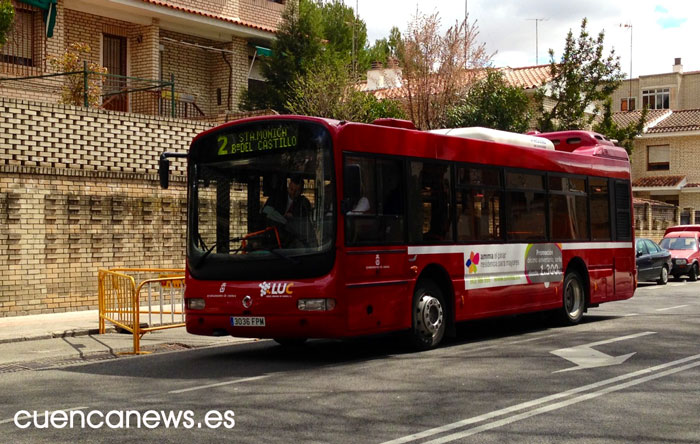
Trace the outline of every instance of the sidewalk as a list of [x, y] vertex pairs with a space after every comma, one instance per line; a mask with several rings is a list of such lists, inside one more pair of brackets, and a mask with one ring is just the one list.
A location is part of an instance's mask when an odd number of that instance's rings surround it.
[[31, 315], [0, 318], [0, 344], [4, 343], [55, 338], [78, 336], [90, 334], [95, 334], [99, 333], [98, 311], [94, 310], [84, 311]]
[[[11, 371], [54, 367], [71, 363], [77, 363], [120, 357], [121, 353], [133, 351], [133, 335], [119, 333], [108, 323], [105, 335], [99, 335], [98, 310], [84, 311], [0, 318], [0, 373]], [[257, 341], [256, 339], [248, 339], [229, 337], [210, 337], [191, 335], [187, 333], [184, 326], [145, 334], [141, 340], [142, 349], [153, 352], [170, 351]]]

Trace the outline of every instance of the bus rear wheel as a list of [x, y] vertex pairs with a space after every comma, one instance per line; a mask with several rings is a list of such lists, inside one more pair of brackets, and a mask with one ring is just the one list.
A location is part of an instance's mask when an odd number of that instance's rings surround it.
[[581, 322], [585, 308], [585, 292], [582, 279], [578, 272], [572, 271], [567, 273], [564, 280], [563, 301], [563, 305], [560, 318], [565, 325], [575, 325]]
[[447, 311], [444, 297], [439, 287], [432, 280], [424, 280], [419, 282], [414, 293], [412, 319], [411, 341], [414, 348], [420, 350], [428, 350], [437, 347], [443, 339], [445, 333], [447, 320]]

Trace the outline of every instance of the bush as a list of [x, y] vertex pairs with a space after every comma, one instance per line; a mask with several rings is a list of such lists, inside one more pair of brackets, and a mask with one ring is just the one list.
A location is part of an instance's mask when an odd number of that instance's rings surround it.
[[[84, 75], [82, 72], [84, 68], [83, 60], [87, 59], [91, 51], [90, 45], [83, 43], [72, 43], [66, 53], [60, 57], [53, 57], [49, 59], [49, 64], [51, 68], [58, 72], [76, 72], [81, 71], [81, 74], [72, 74], [67, 76], [66, 82], [62, 90], [61, 103], [66, 104], [80, 106], [84, 106]], [[88, 72], [88, 105], [92, 107], [96, 107], [100, 105], [103, 88], [104, 74], [107, 74], [107, 68], [101, 66], [95, 63], [91, 62], [87, 64]]]

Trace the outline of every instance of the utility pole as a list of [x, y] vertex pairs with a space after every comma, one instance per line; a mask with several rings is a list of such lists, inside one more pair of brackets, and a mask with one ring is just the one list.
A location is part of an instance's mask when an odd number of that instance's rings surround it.
[[[627, 101], [628, 104], [627, 109], [631, 111], [630, 106], [630, 100], [632, 96], [632, 72], [633, 50], [633, 27], [631, 23], [626, 24], [619, 24], [620, 27], [629, 29], [630, 33], [630, 61], [629, 82], [628, 80], [629, 86], [629, 91]], [[636, 108], [636, 103], [635, 106]]]
[[534, 21], [536, 25], [536, 65], [539, 65], [538, 54], [538, 23], [541, 21], [546, 21], [550, 19], [546, 18], [535, 18], [533, 19], [526, 19], [529, 21]]
[[468, 15], [468, 0], [465, 0], [464, 22], [465, 32], [464, 50], [465, 64], [465, 68], [468, 68], [468, 64], [469, 60], [468, 55], [469, 44], [468, 37], [468, 21], [467, 23]]

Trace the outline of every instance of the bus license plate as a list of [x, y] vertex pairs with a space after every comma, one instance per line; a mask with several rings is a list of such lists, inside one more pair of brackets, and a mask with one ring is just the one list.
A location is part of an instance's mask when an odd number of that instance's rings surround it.
[[238, 327], [265, 327], [265, 317], [231, 317], [231, 325]]

